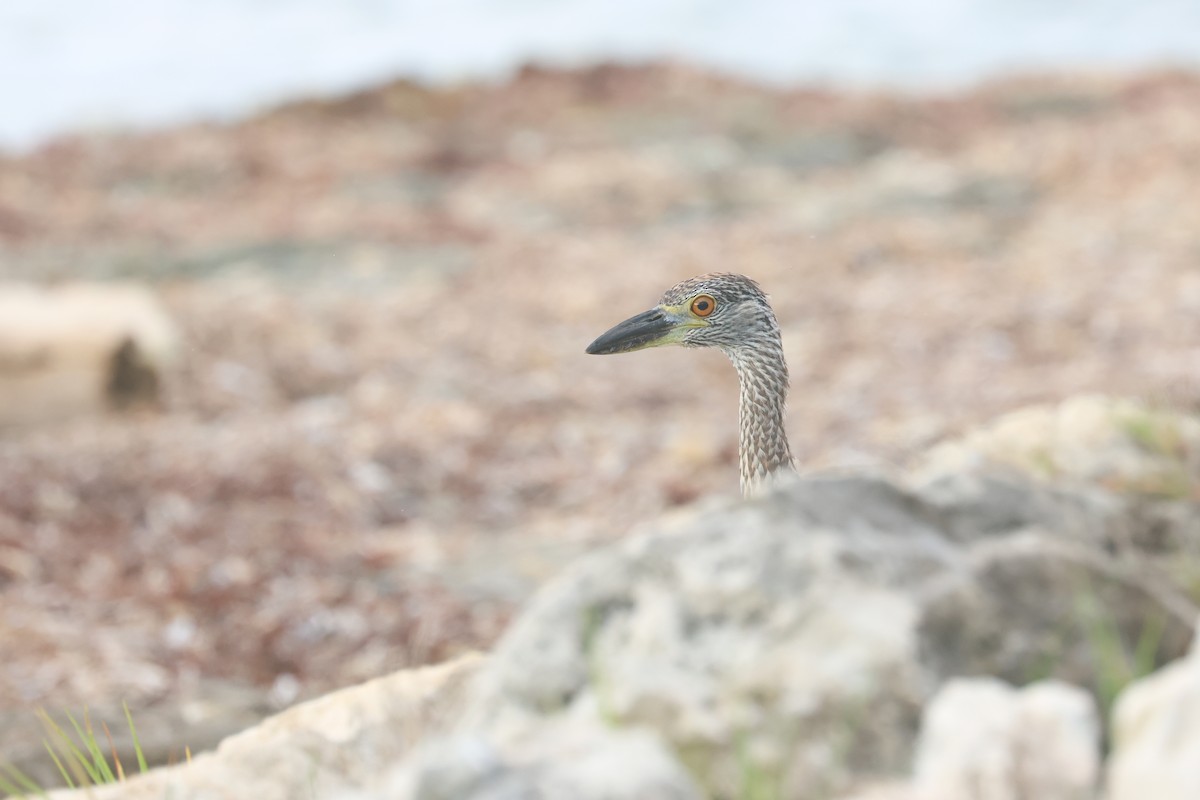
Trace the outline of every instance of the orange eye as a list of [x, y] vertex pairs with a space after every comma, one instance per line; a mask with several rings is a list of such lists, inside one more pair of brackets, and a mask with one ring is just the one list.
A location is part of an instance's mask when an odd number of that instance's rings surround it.
[[691, 302], [691, 312], [700, 317], [706, 317], [712, 314], [716, 307], [716, 302], [710, 295], [699, 295]]

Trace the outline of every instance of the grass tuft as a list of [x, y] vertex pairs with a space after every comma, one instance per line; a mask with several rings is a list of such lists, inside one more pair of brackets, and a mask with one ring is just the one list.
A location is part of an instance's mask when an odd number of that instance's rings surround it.
[[1186, 442], [1177, 420], [1168, 415], [1145, 411], [1126, 414], [1121, 421], [1124, 431], [1142, 450], [1155, 455], [1173, 459], [1182, 459], [1186, 453]]
[[[125, 717], [131, 736], [134, 749], [137, 759], [140, 774], [148, 771], [148, 768], [132, 716], [127, 704], [123, 701], [122, 706]], [[188, 760], [190, 763], [190, 751], [188, 751]]]
[[26, 797], [30, 794], [45, 797], [46, 792], [15, 766], [0, 766], [0, 791], [11, 797]]
[[1131, 648], [1124, 639], [1113, 615], [1104, 613], [1093, 596], [1086, 601], [1082, 610], [1086, 634], [1095, 662], [1095, 687], [1103, 715], [1107, 719], [1118, 695], [1129, 684], [1153, 672], [1156, 667], [1158, 654], [1167, 626], [1166, 612], [1148, 616], [1140, 627], [1136, 643]]
[[[72, 789], [120, 782], [126, 779], [126, 771], [117, 753], [113, 736], [107, 724], [100, 722], [111, 756], [111, 763], [105, 754], [89, 712], [85, 710], [81, 721], [68, 711], [62, 712], [67, 724], [62, 724], [44, 709], [38, 709], [36, 714], [46, 733], [43, 744], [65, 785]], [[0, 794], [9, 798], [46, 797], [47, 791], [15, 766], [0, 764]], [[128, 705], [122, 704], [137, 760], [139, 774], [149, 770]], [[191, 752], [187, 750], [187, 760], [191, 761]]]

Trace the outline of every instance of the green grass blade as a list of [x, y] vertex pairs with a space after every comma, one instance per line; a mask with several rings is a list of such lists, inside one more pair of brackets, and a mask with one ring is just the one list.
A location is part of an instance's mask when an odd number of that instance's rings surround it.
[[89, 745], [88, 738], [82, 727], [73, 715], [68, 711], [63, 712], [71, 724], [84, 749], [75, 746], [74, 741], [67, 737], [72, 743], [73, 752], [79, 763], [87, 773], [92, 783], [99, 785], [103, 783], [103, 777], [94, 761], [94, 756]]
[[6, 798], [26, 798], [25, 792], [14, 784], [5, 779], [1, 770], [0, 772], [0, 792], [3, 792]]
[[31, 794], [46, 797], [46, 791], [14, 765], [1, 765], [0, 770], [0, 789], [11, 797], [24, 798]]
[[68, 788], [74, 789], [78, 788], [71, 774], [61, 760], [58, 753], [48, 740], [43, 739], [43, 744]]
[[1167, 627], [1167, 618], [1165, 613], [1159, 613], [1147, 619], [1143, 625], [1134, 653], [1132, 661], [1133, 678], [1141, 678], [1154, 671], [1156, 664], [1156, 657]]
[[1116, 621], [1111, 612], [1102, 605], [1086, 579], [1076, 597], [1076, 610], [1095, 665], [1093, 681], [1103, 714], [1107, 717], [1116, 696], [1131, 679], [1131, 667], [1128, 649]]
[[16, 798], [21, 798], [25, 797], [24, 791], [13, 783], [6, 779], [5, 774], [8, 768], [0, 768], [0, 791], [3, 791], [7, 797]]
[[126, 703], [123, 701], [122, 705], [132, 739], [134, 749], [137, 759], [140, 773], [146, 773], [148, 769], [147, 763], [141, 746], [131, 714]]
[[116, 779], [109, 766], [107, 759], [99, 745], [95, 732], [91, 723], [88, 709], [84, 709], [84, 723], [83, 727], [68, 711], [67, 715], [80, 739], [86, 748], [93, 767], [101, 779], [95, 782], [107, 784], [114, 783]]
[[[79, 747], [71, 737], [43, 708], [39, 713], [43, 723], [52, 734], [59, 744], [62, 756], [67, 759], [69, 764], [86, 774], [86, 781], [84, 775], [77, 775], [81, 783], [89, 781], [93, 784], [101, 784], [101, 777], [88, 757]], [[71, 714], [67, 711], [66, 715], [78, 732], [79, 726]]]

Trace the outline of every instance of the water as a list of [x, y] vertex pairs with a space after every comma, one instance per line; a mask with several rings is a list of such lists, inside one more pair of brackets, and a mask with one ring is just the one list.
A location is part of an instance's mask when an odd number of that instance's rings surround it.
[[601, 59], [676, 57], [772, 81], [895, 86], [917, 89], [960, 85], [1007, 71], [1070, 66], [1107, 69], [1170, 64], [1200, 65], [1200, 0], [653, 0], [147, 0], [0, 0], [0, 148], [25, 148], [57, 132], [82, 127], [147, 126], [200, 117], [228, 118], [286, 98], [338, 92], [402, 74], [435, 82], [503, 76], [527, 60], [577, 65]]

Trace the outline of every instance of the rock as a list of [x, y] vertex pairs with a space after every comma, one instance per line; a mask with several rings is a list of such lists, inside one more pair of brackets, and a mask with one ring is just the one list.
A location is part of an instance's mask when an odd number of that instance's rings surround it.
[[795, 798], [827, 793], [857, 771], [905, 769], [923, 697], [922, 677], [916, 663], [917, 602], [906, 590], [954, 563], [954, 550], [922, 515], [919, 502], [877, 478], [834, 478], [802, 482], [760, 500], [702, 514], [687, 521], [685, 529], [643, 536], [583, 559], [539, 594], [497, 649], [491, 666], [483, 673], [467, 724], [504, 735], [558, 715], [651, 727], [663, 734], [710, 793], [736, 796], [749, 775]]
[[841, 795], [836, 800], [933, 800], [920, 792], [908, 783], [901, 781], [875, 782], [867, 786], [859, 787], [849, 794]]
[[[1190, 557], [1182, 561], [1177, 555], [1191, 553], [1200, 538], [1200, 418], [1123, 399], [1089, 395], [1069, 399], [1059, 404], [1020, 409], [959, 439], [935, 447], [924, 455], [906, 482], [950, 518], [953, 536], [961, 540], [1019, 524], [1040, 526], [1092, 548], [1106, 550], [1162, 572], [1159, 580], [1191, 583]], [[1031, 493], [1031, 480], [1043, 488]]]
[[261, 800], [337, 797], [377, 787], [380, 781], [417, 743], [445, 730], [458, 713], [468, 681], [486, 661], [480, 655], [468, 655], [439, 666], [402, 671], [295, 706], [247, 730], [224, 740], [215, 752], [198, 755], [187, 764], [153, 771], [120, 784], [74, 792], [53, 792], [52, 798], [94, 798], [98, 800], [134, 800], [169, 797], [179, 800]]
[[[1039, 525], [1094, 547], [1112, 550], [1127, 547], [1143, 552], [1176, 552], [1200, 537], [1200, 418], [1119, 398], [1089, 395], [1069, 399], [1057, 405], [1036, 406], [1015, 411], [960, 438], [938, 445], [923, 455], [905, 481], [949, 518], [957, 540], [1023, 525]], [[1032, 493], [1031, 482], [1043, 487]]]
[[754, 502], [706, 509], [687, 520], [584, 558], [538, 595], [499, 646], [480, 679], [466, 719], [466, 729], [488, 731], [502, 740], [563, 717], [653, 728], [665, 738], [710, 794], [737, 797], [748, 774], [787, 798], [828, 797], [864, 778], [899, 776], [909, 767], [920, 710], [934, 688], [955, 675], [994, 672], [1018, 683], [1049, 676], [1077, 679], [1107, 699], [1095, 676], [1109, 646], [1136, 641], [1152, 627], [1159, 661], [1183, 653], [1191, 630], [1182, 620], [1191, 606], [1166, 587], [1149, 585], [1104, 552], [1035, 525], [1039, 520], [1066, 523], [1062, 503], [1088, 511], [1076, 524], [1107, 523], [1106, 502], [1045, 501], [1047, 489], [1027, 482], [1004, 489], [1020, 512], [1006, 518], [984, 508], [987, 530], [970, 533], [969, 502], [942, 492], [936, 504], [880, 478], [806, 477]]
[[1041, 800], [1085, 800], [1095, 797], [1100, 761], [1099, 753], [1100, 729], [1094, 701], [1086, 692], [1073, 686], [1055, 681], [1036, 683], [1019, 691], [994, 678], [956, 679], [947, 683], [926, 708], [916, 759], [916, 787], [927, 800], [1021, 800], [1026, 797]]
[[1132, 684], [1121, 693], [1115, 707], [1112, 724], [1112, 753], [1107, 770], [1107, 800], [1140, 800], [1147, 797], [1156, 800], [1192, 800], [1200, 795], [1200, 635], [1189, 655]]
[[[1121, 685], [1137, 676], [1136, 653], [1153, 653], [1156, 665], [1184, 653], [1190, 634], [1185, 625], [1198, 615], [1192, 554], [1200, 541], [1200, 461], [1200, 419], [1122, 399], [1084, 395], [1056, 405], [1022, 409], [960, 439], [933, 449], [909, 478], [909, 485], [935, 508], [956, 541], [971, 544], [971, 578], [950, 579], [934, 589], [922, 633], [927, 663], [942, 678], [960, 674], [991, 674], [1017, 684], [1049, 675], [1092, 688], [1106, 708]], [[1053, 653], [1043, 668], [1027, 671], [1031, 652]], [[1023, 537], [1008, 536], [1013, 530], [1025, 530]]]
[[1084, 394], [1056, 405], [1028, 407], [1008, 414], [962, 438], [935, 447], [926, 454], [914, 472], [918, 483], [930, 483], [946, 476], [964, 476], [999, 467], [1042, 481], [1070, 487], [1100, 487], [1107, 490], [1171, 499], [1199, 499], [1200, 472], [1200, 418], [1145, 405], [1129, 399]]
[[72, 284], [45, 289], [23, 284], [0, 285], [0, 426], [24, 425], [154, 403], [158, 400], [162, 373], [176, 352], [179, 335], [172, 321], [148, 290], [135, 285], [99, 284]]
[[575, 722], [559, 721], [502, 744], [477, 735], [466, 735], [440, 740], [416, 756], [408, 768], [393, 776], [392, 784], [382, 795], [395, 800], [523, 800], [527, 798], [570, 798], [581, 800], [699, 800], [704, 796], [684, 767], [680, 765], [658, 736], [649, 730], [618, 730]]
[[1061, 489], [989, 462], [982, 462], [973, 468], [925, 474], [911, 483], [917, 494], [934, 509], [947, 536], [957, 542], [968, 545], [982, 540], [1007, 536], [1015, 531], [1033, 528], [1053, 530], [1057, 537], [1077, 541], [1090, 548], [1110, 550], [1124, 529], [1122, 515], [1128, 505], [1122, 498], [1101, 492]]
[[1148, 647], [1159, 664], [1185, 652], [1192, 635], [1187, 621], [1195, 618], [1194, 605], [1180, 593], [1107, 556], [1046, 532], [1032, 531], [981, 543], [964, 554], [964, 570], [949, 573], [929, 586], [919, 627], [921, 661], [938, 683], [958, 675], [991, 675], [1019, 685], [1048, 676], [1094, 689], [1102, 701], [1109, 702], [1106, 672], [1127, 669], [1133, 647]]

